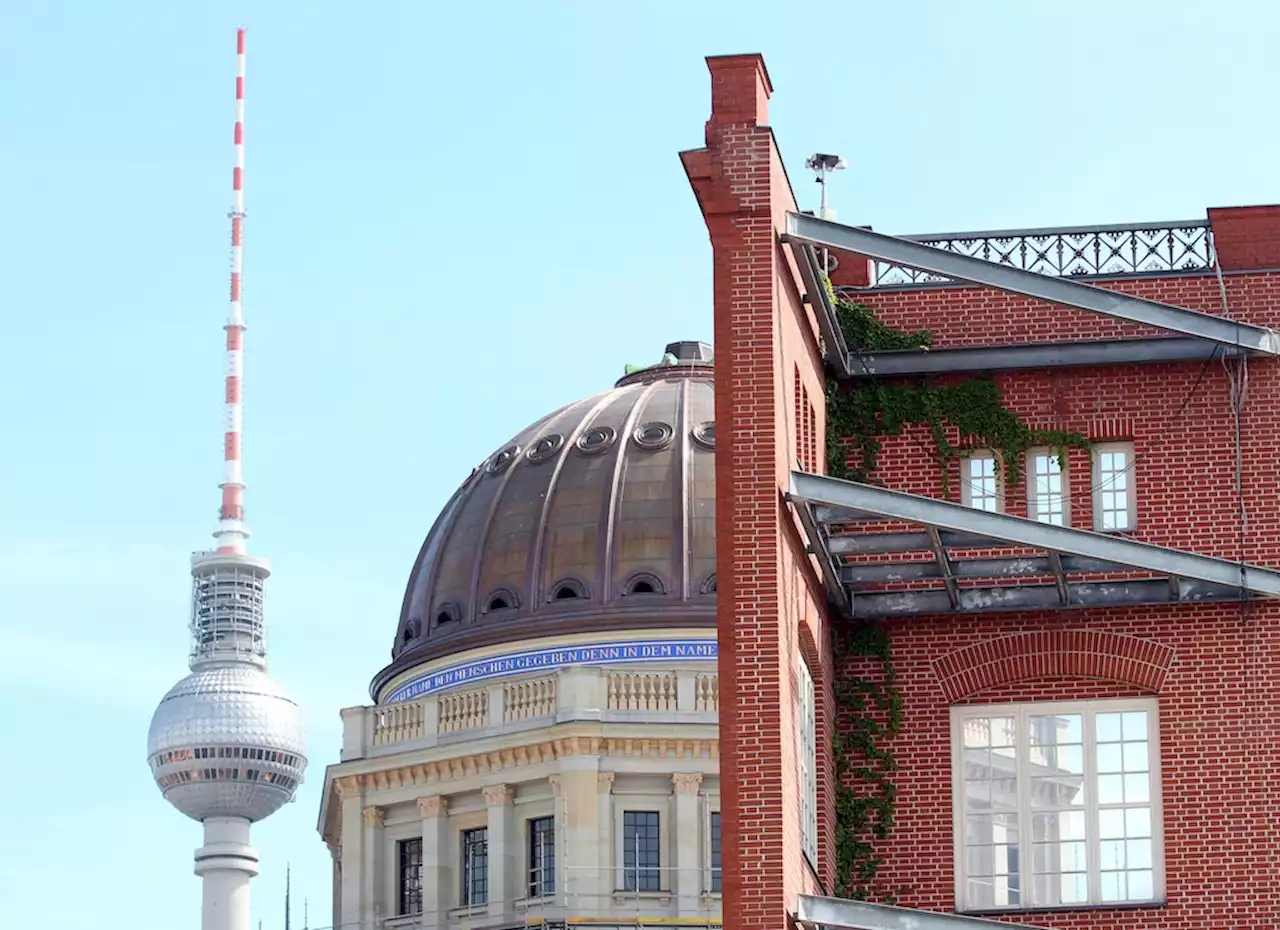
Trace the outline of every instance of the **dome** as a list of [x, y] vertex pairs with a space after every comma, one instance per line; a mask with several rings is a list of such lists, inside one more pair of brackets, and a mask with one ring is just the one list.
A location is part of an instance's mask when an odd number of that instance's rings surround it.
[[202, 667], [175, 685], [162, 700], [153, 717], [148, 738], [148, 759], [155, 779], [167, 800], [187, 816], [200, 821], [213, 816], [240, 817], [257, 822], [289, 802], [302, 780], [306, 764], [306, 733], [298, 704], [259, 668], [244, 663]]
[[392, 651], [393, 661], [372, 682], [373, 697], [397, 674], [419, 663], [474, 647], [572, 632], [715, 625], [714, 394], [710, 347], [700, 343], [672, 343], [659, 365], [630, 372], [611, 389], [546, 415], [502, 445], [476, 468], [452, 497], [426, 537], [410, 576]]

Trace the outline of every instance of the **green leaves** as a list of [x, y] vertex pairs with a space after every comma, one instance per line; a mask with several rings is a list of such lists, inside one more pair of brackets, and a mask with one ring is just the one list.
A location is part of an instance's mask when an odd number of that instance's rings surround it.
[[[1018, 415], [1005, 407], [998, 387], [991, 377], [977, 377], [941, 385], [927, 379], [890, 385], [875, 381], [844, 387], [830, 379], [827, 386], [828, 472], [832, 476], [862, 482], [873, 482], [884, 436], [900, 436], [907, 425], [927, 425], [932, 443], [931, 453], [939, 468], [942, 496], [951, 499], [950, 461], [976, 448], [991, 449], [1001, 454], [1007, 485], [1013, 487], [1021, 478], [1023, 454], [1034, 446], [1047, 446], [1056, 450], [1061, 458], [1068, 447], [1089, 448], [1089, 440], [1075, 432], [1031, 429]], [[906, 333], [891, 329], [875, 318], [869, 308], [840, 299], [836, 308], [848, 342], [863, 350], [918, 348], [932, 344], [929, 332]], [[954, 446], [949, 438], [953, 430], [962, 444]]]

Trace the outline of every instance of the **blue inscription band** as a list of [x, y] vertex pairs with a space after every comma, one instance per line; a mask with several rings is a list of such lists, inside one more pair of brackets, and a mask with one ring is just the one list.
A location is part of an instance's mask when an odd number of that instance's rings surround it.
[[547, 648], [497, 656], [447, 667], [407, 682], [394, 690], [386, 699], [387, 704], [407, 701], [448, 689], [463, 683], [495, 678], [534, 670], [576, 665], [686, 661], [704, 661], [718, 656], [716, 639], [692, 639], [671, 641], [636, 641]]

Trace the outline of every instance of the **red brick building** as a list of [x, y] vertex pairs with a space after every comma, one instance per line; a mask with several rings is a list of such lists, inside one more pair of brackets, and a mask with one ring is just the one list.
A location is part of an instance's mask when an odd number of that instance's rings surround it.
[[[836, 900], [837, 892], [925, 911], [982, 915], [1042, 928], [1263, 928], [1280, 926], [1280, 795], [1275, 763], [1280, 746], [1280, 489], [1276, 464], [1280, 298], [1280, 206], [1209, 209], [1207, 221], [895, 238], [799, 214], [767, 115], [772, 84], [759, 55], [711, 58], [712, 102], [705, 147], [681, 155], [714, 245], [717, 506], [725, 925], [732, 926], [963, 927], [976, 921]], [[837, 260], [829, 289], [822, 272], [826, 252]], [[893, 818], [880, 837], [875, 827], [886, 808]]]

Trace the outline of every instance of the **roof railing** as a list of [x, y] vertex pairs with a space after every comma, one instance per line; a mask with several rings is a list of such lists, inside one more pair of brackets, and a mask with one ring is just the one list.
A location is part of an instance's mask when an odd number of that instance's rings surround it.
[[[1210, 223], [1200, 220], [1148, 223], [922, 234], [900, 237], [945, 250], [1050, 276], [1085, 278], [1108, 278], [1209, 272], [1215, 267]], [[873, 289], [948, 285], [955, 283], [944, 277], [880, 261], [872, 261], [871, 280]]]

